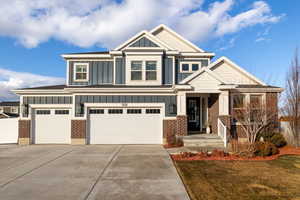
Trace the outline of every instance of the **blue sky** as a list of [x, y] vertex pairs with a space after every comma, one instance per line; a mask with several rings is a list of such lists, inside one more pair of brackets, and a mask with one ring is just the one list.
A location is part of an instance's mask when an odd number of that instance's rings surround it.
[[[63, 83], [66, 70], [64, 60], [59, 56], [64, 53], [75, 52], [99, 51], [113, 48], [133, 35], [143, 29], [149, 30], [159, 24], [164, 23], [192, 41], [204, 50], [216, 53], [216, 58], [226, 56], [247, 70], [266, 82], [273, 85], [284, 86], [285, 76], [296, 47], [300, 45], [300, 28], [299, 24], [300, 16], [299, 11], [300, 1], [296, 0], [281, 1], [277, 0], [253, 1], [247, 0], [220, 0], [216, 1], [210, 0], [138, 0], [114, 1], [102, 0], [69, 0], [59, 1], [29, 0], [23, 5], [16, 0], [11, 0], [3, 4], [0, 9], [0, 13], [5, 13], [5, 17], [0, 19], [0, 100], [8, 100], [16, 98], [8, 91], [14, 88]], [[7, 9], [12, 7], [16, 9]]]

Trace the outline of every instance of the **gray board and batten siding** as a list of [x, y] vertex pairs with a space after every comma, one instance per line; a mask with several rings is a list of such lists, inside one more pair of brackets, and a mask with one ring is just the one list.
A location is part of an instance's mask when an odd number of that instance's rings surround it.
[[125, 95], [120, 96], [114, 95], [82, 95], [76, 95], [75, 98], [75, 112], [77, 117], [83, 116], [84, 114], [84, 103], [165, 103], [165, 115], [168, 116], [176, 116], [177, 114], [177, 97], [174, 95], [166, 96], [168, 95], [159, 96], [143, 95], [139, 96]]
[[147, 38], [146, 37], [142, 37], [142, 38], [138, 40], [129, 46], [132, 47], [159, 47], [159, 46]]
[[[69, 61], [69, 85], [94, 85], [109, 84], [113, 84], [113, 73], [114, 75], [113, 68], [113, 61]], [[78, 82], [74, 81], [74, 63], [89, 63], [89, 81], [85, 82]]]
[[176, 59], [175, 64], [175, 81], [176, 79], [175, 83], [177, 84], [179, 83], [186, 78], [192, 74], [194, 73], [190, 73], [186, 72], [182, 73], [180, 71], [181, 62], [199, 62], [201, 63], [201, 67], [209, 66], [208, 65], [208, 60], [206, 59], [196, 59], [190, 60], [180, 59]]
[[23, 110], [23, 116], [28, 116], [29, 105], [32, 104], [68, 104], [72, 104], [72, 97], [70, 96], [33, 96], [27, 97], [29, 96], [24, 96], [23, 99], [23, 106], [25, 107]]

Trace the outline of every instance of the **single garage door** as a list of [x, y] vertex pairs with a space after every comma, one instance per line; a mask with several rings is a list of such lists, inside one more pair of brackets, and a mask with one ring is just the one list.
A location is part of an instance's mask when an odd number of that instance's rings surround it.
[[125, 108], [127, 109], [119, 108], [99, 108], [95, 109], [89, 109], [89, 137], [90, 144], [162, 144], [162, 117], [160, 108]]
[[33, 124], [34, 131], [33, 137], [33, 141], [37, 144], [70, 144], [71, 142], [71, 114], [69, 109], [36, 109], [35, 112]]

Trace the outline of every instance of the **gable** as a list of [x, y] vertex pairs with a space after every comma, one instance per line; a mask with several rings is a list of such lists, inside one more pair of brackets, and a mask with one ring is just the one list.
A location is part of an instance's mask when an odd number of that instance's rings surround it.
[[243, 72], [232, 66], [230, 63], [224, 61], [210, 68], [211, 72], [212, 71], [222, 78], [226, 83], [231, 84], [261, 84]]
[[198, 77], [190, 81], [189, 84], [193, 87], [195, 91], [200, 90], [217, 90], [219, 89], [219, 85], [223, 83], [222, 82], [211, 75], [211, 74], [204, 70], [204, 71], [201, 72]]
[[130, 45], [129, 47], [159, 47], [157, 44], [145, 37], [143, 37], [139, 39]]
[[190, 42], [175, 32], [164, 25], [161, 25], [155, 28], [151, 31], [152, 35], [153, 35], [161, 41], [162, 41], [166, 44], [172, 48], [181, 52], [204, 52], [203, 50], [199, 48], [195, 45]]

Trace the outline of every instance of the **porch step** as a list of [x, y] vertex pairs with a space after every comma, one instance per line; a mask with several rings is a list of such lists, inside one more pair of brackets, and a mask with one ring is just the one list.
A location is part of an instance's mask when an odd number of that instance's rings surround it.
[[182, 139], [185, 147], [198, 147], [200, 148], [213, 150], [214, 149], [224, 150], [225, 149], [224, 144], [222, 140], [218, 135], [214, 134], [199, 134], [195, 135], [183, 136]]

